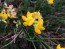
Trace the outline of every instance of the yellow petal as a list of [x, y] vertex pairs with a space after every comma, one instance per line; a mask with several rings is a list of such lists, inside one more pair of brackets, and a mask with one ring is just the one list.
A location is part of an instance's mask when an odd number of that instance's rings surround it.
[[27, 14], [27, 18], [32, 17], [32, 12], [31, 14], [28, 10]]
[[2, 13], [2, 18], [6, 20], [8, 17], [6, 13], [4, 13], [3, 15]]
[[65, 49], [65, 48], [61, 47], [59, 43], [56, 48], [57, 49]]
[[11, 16], [8, 12], [7, 14], [9, 18]]
[[35, 28], [37, 28], [42, 31], [43, 30], [45, 30], [45, 27], [41, 26], [40, 24], [36, 24]]
[[38, 10], [38, 19], [41, 19], [42, 17], [42, 16]]
[[35, 31], [37, 34], [41, 34], [41, 31], [39, 29], [35, 29]]
[[24, 26], [28, 26], [28, 23], [26, 22], [23, 23]]
[[58, 44], [56, 48], [56, 49], [60, 49], [60, 44]]
[[26, 17], [26, 16], [22, 16], [22, 18], [25, 22], [27, 18]]
[[32, 17], [36, 19], [38, 17], [38, 13], [37, 12], [33, 12]]
[[1, 18], [1, 14], [0, 12], [0, 16]]
[[1, 15], [2, 18], [6, 20], [8, 17], [7, 15], [3, 10], [0, 15]]
[[33, 19], [29, 21], [28, 26], [31, 26], [34, 22], [36, 20]]
[[54, 4], [54, 0], [47, 0], [48, 4]]
[[9, 18], [13, 18], [11, 14], [9, 13], [7, 13], [7, 15]]
[[39, 24], [43, 25], [44, 22], [42, 18], [39, 18], [38, 21]]
[[65, 48], [59, 48], [61, 49], [65, 49]]
[[43, 24], [43, 20], [39, 21], [39, 19], [35, 27], [41, 30], [44, 30]]
[[45, 30], [45, 27], [40, 27], [40, 30]]

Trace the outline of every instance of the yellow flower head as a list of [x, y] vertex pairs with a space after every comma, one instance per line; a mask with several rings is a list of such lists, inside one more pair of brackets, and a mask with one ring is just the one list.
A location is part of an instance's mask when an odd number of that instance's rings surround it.
[[34, 20], [32, 16], [32, 15], [33, 14], [28, 11], [26, 16], [22, 16], [22, 19], [27, 23], [23, 23], [24, 26], [31, 26], [34, 22]]
[[48, 4], [54, 4], [54, 0], [47, 0]]
[[59, 43], [56, 48], [57, 49], [65, 49], [65, 48], [62, 48]]
[[3, 10], [0, 15], [1, 18], [5, 20], [7, 20], [8, 16], [7, 15]]
[[[45, 28], [44, 26], [43, 28], [43, 24], [44, 22], [40, 13], [41, 12], [37, 12], [34, 16], [34, 18], [38, 19], [36, 21], [35, 19], [34, 26], [35, 31], [37, 34], [41, 34], [41, 31], [46, 29]], [[35, 18], [35, 16], [36, 16], [36, 17]]]
[[41, 12], [35, 12], [31, 13], [28, 11], [26, 16], [22, 16], [23, 22], [24, 20], [23, 25], [25, 26], [29, 26], [34, 25], [34, 29], [37, 34], [41, 34], [41, 31], [46, 29], [43, 27], [43, 24], [44, 22], [40, 13]]
[[41, 31], [46, 29], [45, 28], [44, 26], [43, 28], [43, 20], [42, 19], [38, 19], [37, 25], [36, 23], [34, 27], [36, 33], [39, 34], [41, 34]]

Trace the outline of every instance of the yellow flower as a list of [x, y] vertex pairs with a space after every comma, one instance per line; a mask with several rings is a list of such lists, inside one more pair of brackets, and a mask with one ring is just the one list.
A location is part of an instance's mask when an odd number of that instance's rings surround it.
[[22, 24], [25, 26], [30, 26], [34, 23], [34, 19], [28, 19], [27, 21]]
[[54, 0], [47, 0], [48, 4], [54, 4]]
[[37, 34], [41, 34], [41, 31], [46, 29], [43, 27], [43, 24], [44, 22], [40, 13], [41, 12], [35, 12], [31, 13], [28, 11], [26, 16], [23, 15], [22, 18], [24, 22], [23, 23], [24, 26], [29, 26], [34, 25], [34, 30]]
[[0, 15], [2, 18], [2, 19], [7, 20], [8, 16], [7, 15], [3, 10]]
[[41, 34], [41, 31], [46, 29], [45, 28], [44, 26], [43, 28], [43, 20], [42, 19], [38, 19], [37, 25], [36, 23], [34, 27], [36, 33], [39, 34]]
[[65, 49], [65, 48], [62, 48], [59, 43], [56, 48], [57, 49]]
[[26, 16], [22, 16], [22, 18], [25, 22], [22, 24], [25, 26], [31, 26], [34, 22], [34, 20], [32, 16], [32, 15], [33, 14], [28, 11]]

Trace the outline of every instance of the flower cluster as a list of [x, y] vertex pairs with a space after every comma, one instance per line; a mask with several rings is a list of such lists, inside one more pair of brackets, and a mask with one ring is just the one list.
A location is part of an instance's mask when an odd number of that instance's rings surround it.
[[0, 18], [2, 18], [2, 22], [3, 20], [6, 24], [6, 20], [9, 18], [17, 18], [16, 15], [16, 10], [15, 12], [16, 8], [13, 8], [13, 5], [9, 5], [8, 7], [5, 3], [5, 9], [4, 7], [0, 14]]
[[[44, 22], [41, 15], [39, 11], [37, 12], [32, 12], [32, 13], [28, 11], [26, 16], [23, 15], [21, 16], [24, 22], [23, 23], [24, 26], [32, 26], [33, 25], [34, 26], [34, 30], [37, 34], [41, 34], [41, 31], [45, 30], [45, 27], [43, 25]], [[17, 11], [16, 13], [16, 9], [15, 7], [14, 9], [12, 4], [8, 6], [5, 2], [4, 4], [5, 6], [4, 7], [0, 14], [0, 19], [1, 17], [3, 22], [7, 23], [8, 18], [12, 19], [13, 18], [18, 18], [16, 17]], [[14, 20], [13, 22], [15, 22]], [[17, 22], [16, 21], [16, 23], [17, 23]]]
[[43, 28], [43, 24], [44, 22], [41, 15], [39, 11], [38, 12], [34, 12], [32, 13], [28, 11], [26, 16], [23, 15], [22, 18], [24, 22], [23, 23], [24, 26], [29, 26], [33, 25], [34, 26], [34, 30], [37, 34], [41, 34], [41, 31], [46, 29], [45, 28], [44, 26]]

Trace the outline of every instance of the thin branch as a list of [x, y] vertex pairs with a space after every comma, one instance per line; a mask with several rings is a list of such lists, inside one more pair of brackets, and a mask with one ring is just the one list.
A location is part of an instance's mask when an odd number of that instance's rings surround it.
[[43, 40], [65, 40], [65, 38], [40, 38]]
[[34, 47], [34, 49], [36, 49], [36, 47], [33, 41], [32, 42], [32, 43]]
[[9, 43], [5, 45], [0, 48], [1, 49], [13, 43], [14, 42], [15, 44], [15, 41], [18, 36], [22, 31], [21, 29], [20, 33], [19, 31], [17, 35], [16, 33], [13, 37], [12, 35], [13, 40], [9, 42]]
[[61, 26], [59, 26], [56, 31], [55, 33], [57, 33], [59, 30]]
[[13, 43], [14, 40], [11, 41], [7, 44], [1, 47], [0, 49], [1, 49]]

